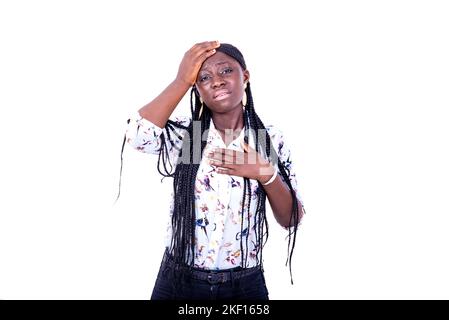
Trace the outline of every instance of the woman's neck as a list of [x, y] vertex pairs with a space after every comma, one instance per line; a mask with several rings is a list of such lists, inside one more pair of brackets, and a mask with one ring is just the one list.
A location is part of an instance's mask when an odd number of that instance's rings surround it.
[[214, 124], [215, 128], [219, 131], [224, 133], [225, 131], [226, 130], [239, 131], [244, 128], [243, 118], [242, 114], [242, 110], [237, 110], [237, 112], [231, 113], [232, 112], [220, 114], [214, 113], [213, 112], [212, 117]]
[[239, 136], [241, 131], [244, 127], [243, 117], [242, 113], [242, 109], [235, 109], [238, 110], [234, 113], [228, 112], [230, 113], [221, 114], [213, 113], [212, 118], [214, 125], [216, 129], [220, 134], [227, 147], [228, 144]]

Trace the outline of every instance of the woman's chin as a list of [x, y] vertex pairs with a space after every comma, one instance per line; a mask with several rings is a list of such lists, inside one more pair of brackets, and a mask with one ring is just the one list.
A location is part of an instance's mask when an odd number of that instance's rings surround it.
[[223, 114], [231, 112], [239, 107], [240, 106], [235, 106], [228, 103], [214, 103], [214, 105], [210, 106], [209, 107], [212, 113]]

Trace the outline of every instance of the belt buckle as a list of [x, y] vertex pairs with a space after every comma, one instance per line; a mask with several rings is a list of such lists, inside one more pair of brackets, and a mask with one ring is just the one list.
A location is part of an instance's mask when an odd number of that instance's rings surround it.
[[223, 283], [225, 282], [225, 275], [224, 273], [220, 273], [212, 272], [207, 275], [207, 279], [208, 283], [212, 285], [220, 283], [220, 282]]

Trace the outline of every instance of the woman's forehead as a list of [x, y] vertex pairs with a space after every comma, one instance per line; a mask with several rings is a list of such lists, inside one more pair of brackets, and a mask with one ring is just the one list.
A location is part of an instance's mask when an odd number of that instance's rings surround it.
[[218, 51], [214, 54], [206, 59], [203, 63], [201, 69], [207, 69], [217, 65], [223, 64], [225, 63], [238, 64], [238, 62], [233, 58], [224, 53]]

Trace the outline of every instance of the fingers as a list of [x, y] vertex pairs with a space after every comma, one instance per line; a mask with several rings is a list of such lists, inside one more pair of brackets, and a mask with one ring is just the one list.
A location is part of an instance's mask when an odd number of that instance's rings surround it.
[[195, 44], [190, 50], [190, 54], [196, 58], [201, 58], [205, 59], [215, 53], [217, 48], [221, 45], [218, 41], [206, 41], [208, 42], [203, 42]]
[[224, 169], [229, 171], [230, 170], [235, 170], [238, 165], [232, 164], [218, 163], [214, 161], [210, 161], [210, 164], [215, 167], [218, 168]]
[[212, 50], [204, 52], [201, 56], [200, 56], [203, 61], [207, 59], [209, 57], [216, 53], [216, 49], [212, 49]]
[[193, 46], [190, 50], [190, 51], [195, 52], [200, 52], [212, 50], [218, 48], [220, 45], [219, 41], [205, 41], [207, 42], [198, 43]]
[[210, 152], [208, 155], [207, 161], [209, 165], [214, 166], [217, 173], [223, 174], [227, 174], [231, 175], [234, 173], [235, 165], [233, 160], [234, 156], [230, 154], [230, 150], [226, 152], [225, 149], [219, 149], [222, 151], [218, 152]]
[[241, 158], [236, 154], [238, 152], [237, 151], [229, 149], [224, 149], [218, 148], [220, 149], [214, 149], [216, 150], [210, 152], [207, 156], [210, 160], [214, 161], [217, 163], [224, 163], [231, 164], [236, 163], [237, 158]]
[[216, 47], [217, 49], [220, 45], [218, 41], [207, 41], [209, 42], [204, 42], [196, 44], [189, 50], [192, 56], [196, 58], [196, 59], [200, 59], [201, 63], [203, 61], [216, 52]]
[[217, 173], [223, 174], [234, 175], [234, 168], [232, 168], [220, 167], [216, 169]]
[[232, 175], [235, 173], [238, 165], [230, 163], [224, 163], [221, 161], [217, 160], [213, 160], [209, 159], [208, 161], [211, 166], [214, 166], [217, 173], [227, 174]]
[[246, 154], [243, 152], [238, 151], [229, 149], [222, 149], [220, 148], [213, 151], [209, 152], [207, 156], [210, 161], [215, 165], [224, 164], [254, 164], [257, 162], [255, 157], [249, 157], [253, 154]]

